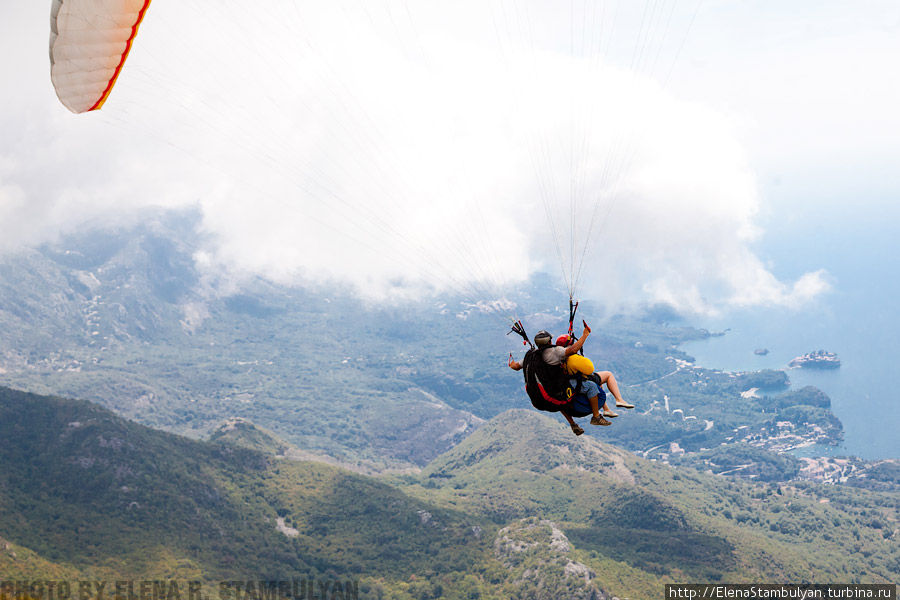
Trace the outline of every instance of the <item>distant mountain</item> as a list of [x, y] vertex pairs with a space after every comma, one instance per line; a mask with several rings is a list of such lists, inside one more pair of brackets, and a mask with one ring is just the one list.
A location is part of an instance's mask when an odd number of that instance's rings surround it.
[[[222, 422], [233, 417], [249, 419], [306, 449], [367, 469], [420, 465], [457, 442], [481, 422], [471, 411], [451, 406], [452, 397], [427, 391], [432, 382], [477, 400], [468, 382], [448, 383], [465, 375], [442, 376], [437, 356], [428, 356], [427, 347], [437, 344], [414, 334], [423, 307], [366, 307], [348, 291], [334, 288], [321, 292], [277, 286], [257, 278], [246, 281], [237, 289], [216, 283], [216, 275], [204, 272], [193, 260], [203, 241], [196, 229], [196, 215], [189, 213], [152, 213], [138, 225], [94, 229], [53, 244], [0, 259], [0, 325], [5, 333], [0, 342], [0, 383], [37, 392], [90, 399], [142, 423], [204, 439]], [[429, 306], [424, 311], [455, 326], [457, 319]]]

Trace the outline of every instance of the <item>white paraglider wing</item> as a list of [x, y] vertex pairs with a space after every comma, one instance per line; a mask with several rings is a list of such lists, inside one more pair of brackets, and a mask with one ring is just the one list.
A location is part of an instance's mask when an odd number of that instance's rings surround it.
[[52, 0], [50, 45], [51, 77], [56, 93], [63, 105], [73, 112], [78, 113], [99, 109], [107, 99], [125, 62], [150, 0]]

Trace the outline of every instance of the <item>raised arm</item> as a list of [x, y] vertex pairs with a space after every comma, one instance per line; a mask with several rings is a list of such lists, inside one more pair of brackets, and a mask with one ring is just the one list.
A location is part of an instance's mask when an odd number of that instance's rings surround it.
[[580, 338], [570, 346], [566, 347], [565, 352], [566, 357], [572, 356], [578, 352], [583, 346], [587, 338], [591, 332], [591, 328], [583, 320], [584, 329], [582, 334]]

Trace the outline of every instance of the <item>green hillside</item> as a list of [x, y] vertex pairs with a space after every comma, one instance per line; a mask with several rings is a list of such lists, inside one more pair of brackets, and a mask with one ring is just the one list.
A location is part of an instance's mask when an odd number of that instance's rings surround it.
[[[305, 574], [395, 578], [423, 572], [446, 573], [459, 570], [480, 559], [485, 550], [485, 538], [473, 532], [490, 529], [489, 523], [416, 500], [378, 481], [326, 465], [306, 462], [276, 462], [260, 453], [227, 445], [194, 441], [131, 423], [87, 402], [41, 397], [0, 387], [0, 508], [0, 534], [18, 557], [0, 551], [2, 575], [45, 574], [50, 564], [61, 573], [76, 572], [94, 577], [176, 577], [218, 580], [236, 576], [274, 578]], [[421, 515], [427, 512], [440, 527], [423, 526]]]
[[399, 486], [320, 463], [282, 459], [237, 445], [248, 438], [278, 451], [283, 443], [246, 422], [212, 442], [200, 442], [134, 424], [88, 402], [38, 396], [0, 387], [0, 556], [0, 580], [44, 580], [199, 579], [215, 586], [223, 580], [279, 580], [299, 577], [322, 581], [349, 581], [358, 584], [359, 598], [413, 600], [430, 598], [503, 600], [514, 597], [548, 600], [562, 597], [589, 600], [603, 598], [595, 574], [575, 556], [575, 550], [553, 523], [516, 519], [502, 528], [483, 516], [468, 514], [409, 495]]
[[603, 582], [616, 594], [647, 599], [658, 594], [660, 581], [821, 581], [892, 582], [900, 580], [900, 548], [897, 543], [899, 498], [896, 494], [865, 491], [842, 486], [750, 484], [647, 461], [615, 447], [591, 439], [575, 438], [557, 422], [535, 411], [515, 410], [500, 414], [452, 450], [432, 462], [419, 477], [397, 478], [413, 494], [471, 514], [480, 514], [498, 523], [535, 516], [556, 521], [582, 555], [586, 564], [606, 577]]
[[[891, 582], [900, 574], [897, 540], [898, 499], [896, 494], [836, 486], [751, 484], [648, 461], [613, 446], [585, 437], [577, 438], [551, 418], [530, 410], [512, 410], [497, 416], [419, 473], [372, 478], [322, 463], [293, 460], [281, 440], [247, 422], [234, 421], [220, 429], [215, 442], [201, 442], [146, 428], [87, 402], [37, 396], [0, 387], [0, 573], [1, 577], [194, 578], [213, 582], [225, 579], [311, 577], [357, 580], [362, 598], [533, 598], [656, 597], [667, 581], [808, 581]], [[240, 447], [242, 442], [257, 445], [266, 452]]]
[[78, 569], [49, 561], [40, 556], [33, 551], [8, 541], [0, 537], [0, 579], [16, 581], [29, 580], [39, 575], [44, 580], [77, 580], [82, 574]]

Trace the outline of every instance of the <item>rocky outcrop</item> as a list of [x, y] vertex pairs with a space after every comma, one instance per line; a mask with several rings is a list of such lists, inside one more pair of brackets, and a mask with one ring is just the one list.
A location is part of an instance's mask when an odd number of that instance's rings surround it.
[[554, 522], [531, 517], [517, 521], [499, 531], [494, 543], [494, 555], [511, 571], [510, 584], [517, 598], [535, 600], [552, 600], [563, 598], [574, 600], [606, 600], [610, 597], [598, 587], [595, 574], [588, 566], [573, 559], [571, 546], [567, 537]]

